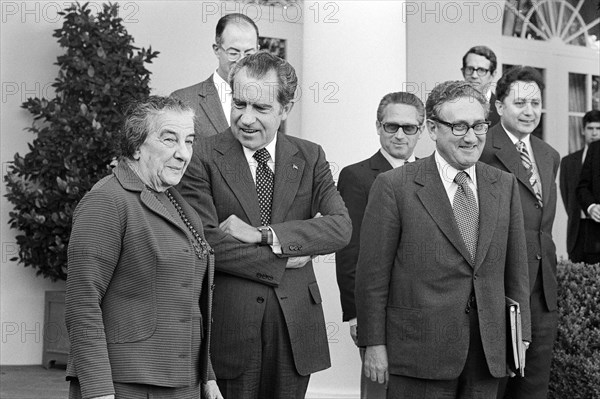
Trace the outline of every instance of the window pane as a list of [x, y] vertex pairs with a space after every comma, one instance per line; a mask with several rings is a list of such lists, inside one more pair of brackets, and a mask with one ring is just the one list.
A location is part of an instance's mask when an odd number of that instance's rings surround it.
[[570, 153], [577, 151], [583, 147], [582, 136], [581, 137], [582, 125], [582, 117], [578, 116], [569, 116], [569, 138], [568, 149]]
[[600, 109], [600, 76], [592, 76], [592, 86], [591, 90], [592, 102], [592, 109], [596, 109], [596, 110]]
[[581, 74], [569, 73], [569, 112], [586, 112], [586, 89], [585, 85], [586, 81], [586, 74]]

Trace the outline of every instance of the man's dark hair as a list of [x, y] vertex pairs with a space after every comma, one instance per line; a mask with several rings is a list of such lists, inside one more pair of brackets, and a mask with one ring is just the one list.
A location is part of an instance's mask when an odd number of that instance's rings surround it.
[[600, 110], [593, 110], [586, 112], [586, 113], [583, 118], [583, 125], [584, 129], [589, 123], [597, 122], [600, 122]]
[[260, 51], [256, 53], [245, 57], [234, 65], [229, 74], [229, 82], [234, 94], [239, 90], [244, 89], [235, 86], [235, 77], [238, 72], [246, 67], [246, 73], [250, 76], [256, 78], [262, 78], [272, 70], [276, 72], [278, 82], [268, 82], [273, 84], [277, 83], [278, 90], [277, 93], [277, 99], [280, 105], [284, 106], [293, 101], [298, 81], [294, 68], [285, 60], [266, 51]]
[[527, 66], [515, 66], [502, 75], [502, 76], [498, 81], [496, 85], [496, 97], [498, 101], [503, 101], [509, 93], [511, 85], [516, 81], [528, 82], [529, 83], [536, 83], [542, 93], [545, 87], [542, 76], [535, 68]]
[[246, 24], [252, 26], [256, 32], [257, 39], [258, 41], [259, 32], [258, 28], [254, 21], [246, 15], [238, 13], [233, 13], [224, 16], [220, 18], [217, 24], [216, 28], [215, 43], [220, 46], [222, 42], [222, 35], [227, 25], [232, 24]]
[[403, 104], [412, 106], [416, 108], [418, 115], [418, 121], [421, 125], [424, 122], [425, 110], [424, 106], [422, 102], [418, 97], [411, 93], [403, 92], [393, 92], [385, 95], [381, 100], [377, 109], [377, 121], [381, 122], [385, 108], [391, 104]]
[[481, 45], [479, 46], [475, 46], [468, 50], [468, 52], [463, 56], [462, 61], [462, 65], [464, 69], [467, 66], [466, 63], [467, 56], [470, 54], [474, 54], [479, 55], [484, 57], [490, 61], [490, 73], [493, 74], [497, 67], [497, 59], [495, 53], [489, 48], [485, 46]]

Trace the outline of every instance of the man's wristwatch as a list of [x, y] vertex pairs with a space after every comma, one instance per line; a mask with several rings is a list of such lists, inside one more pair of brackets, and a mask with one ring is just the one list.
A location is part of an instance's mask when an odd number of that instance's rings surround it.
[[262, 226], [257, 228], [261, 233], [261, 240], [259, 245], [263, 246], [270, 245], [271, 245], [273, 240], [272, 237], [272, 233], [269, 227], [267, 226]]

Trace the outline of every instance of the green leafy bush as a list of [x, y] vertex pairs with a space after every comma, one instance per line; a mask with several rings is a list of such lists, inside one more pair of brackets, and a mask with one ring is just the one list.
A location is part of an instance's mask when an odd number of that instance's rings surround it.
[[600, 265], [573, 264], [569, 262], [561, 262], [558, 266], [557, 274], [558, 282], [558, 301], [559, 315], [558, 334], [554, 349], [551, 374], [549, 399], [581, 399], [600, 398]]
[[150, 94], [149, 81], [150, 72], [145, 67], [145, 63], [150, 63], [159, 53], [133, 46], [133, 37], [128, 34], [118, 15], [118, 6], [114, 4], [103, 5], [103, 10], [93, 15], [87, 4], [81, 5], [77, 3], [59, 13], [65, 19], [62, 28], [55, 30], [53, 35], [67, 52], [56, 59], [60, 69], [53, 85], [56, 95], [53, 99], [30, 98], [21, 105], [34, 115], [33, 125], [28, 130], [37, 135], [29, 147], [30, 152], [23, 156], [16, 154], [5, 178], [8, 199], [15, 207], [9, 214], [9, 225], [21, 232], [16, 238], [19, 248], [18, 257], [11, 259], [36, 269], [36, 273], [54, 281], [66, 279], [67, 249], [71, 228], [72, 214], [78, 202], [94, 183], [110, 172], [110, 164], [116, 153], [116, 134], [122, 119], [121, 106], [130, 100], [144, 98]]

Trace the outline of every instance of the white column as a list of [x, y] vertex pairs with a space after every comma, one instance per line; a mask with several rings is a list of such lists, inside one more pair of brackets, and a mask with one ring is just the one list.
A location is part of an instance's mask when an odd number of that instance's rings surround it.
[[[343, 167], [371, 156], [380, 146], [375, 126], [377, 106], [381, 98], [389, 92], [402, 90], [406, 75], [406, 31], [403, 19], [403, 1], [306, 1], [303, 13], [304, 29], [303, 63], [301, 70], [301, 137], [322, 144], [331, 165], [335, 180]], [[307, 398], [359, 398], [360, 362], [358, 350], [350, 338], [348, 324], [341, 321], [341, 306], [335, 274], [334, 255], [316, 258], [315, 269], [324, 300], [324, 308], [328, 331], [332, 363], [332, 368], [312, 375]]]

